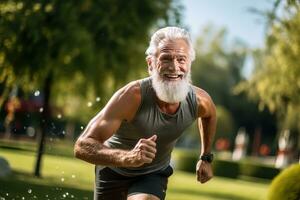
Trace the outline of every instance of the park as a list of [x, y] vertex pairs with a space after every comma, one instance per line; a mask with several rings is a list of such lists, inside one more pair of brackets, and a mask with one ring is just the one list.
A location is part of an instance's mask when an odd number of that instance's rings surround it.
[[[203, 185], [197, 182], [196, 166], [201, 158], [200, 153], [204, 146], [202, 135], [208, 134], [204, 118], [199, 117], [200, 123], [195, 122], [185, 129], [177, 140], [170, 159], [170, 165], [175, 172], [167, 180], [166, 200], [300, 200], [300, 68], [299, 64], [300, 50], [300, 2], [295, 0], [287, 1], [273, 0], [268, 2], [268, 7], [259, 7], [258, 1], [246, 9], [248, 15], [257, 17], [263, 22], [265, 30], [261, 46], [252, 46], [252, 42], [229, 36], [231, 29], [208, 22], [197, 32], [192, 32], [189, 22], [185, 21], [189, 10], [184, 6], [199, 5], [195, 0], [172, 0], [110, 1], [106, 0], [62, 1], [5, 0], [0, 2], [0, 200], [17, 199], [94, 199], [95, 165], [79, 159], [74, 148], [79, 137], [89, 129], [89, 121], [105, 107], [115, 92], [130, 82], [152, 76], [149, 55], [146, 50], [152, 34], [157, 30], [164, 27], [181, 27], [193, 33], [191, 39], [196, 58], [191, 63], [191, 83], [207, 92], [215, 105], [217, 123], [211, 144], [213, 178]], [[130, 101], [119, 113], [131, 105]], [[223, 15], [227, 16], [225, 6]], [[204, 7], [210, 4], [202, 2]]]

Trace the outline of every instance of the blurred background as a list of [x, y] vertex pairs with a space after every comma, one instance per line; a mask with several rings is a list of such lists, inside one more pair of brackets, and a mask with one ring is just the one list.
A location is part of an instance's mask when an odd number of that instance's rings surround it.
[[[42, 1], [24, 0], [1, 0], [0, 6], [0, 199], [92, 199], [94, 172], [93, 166], [73, 158], [73, 148], [74, 142], [94, 115], [100, 111], [115, 91], [128, 82], [148, 76], [145, 58], [145, 51], [152, 33], [161, 27], [174, 25], [186, 28], [191, 34], [196, 52], [196, 59], [192, 65], [192, 79], [194, 84], [206, 90], [211, 96], [217, 107], [218, 123], [213, 148], [216, 157], [213, 164], [215, 179], [204, 185], [197, 184], [194, 171], [200, 148], [199, 134], [195, 125], [186, 130], [178, 142], [172, 156], [172, 165], [175, 170], [175, 175], [171, 177], [166, 199], [173, 200], [186, 199], [234, 199], [238, 200], [263, 199], [300, 199], [299, 175], [300, 132], [300, 3], [296, 0], [255, 0], [251, 1], [233, 0], [132, 0], [128, 1], [114, 0], [96, 0], [74, 1], [46, 0]], [[277, 180], [283, 176], [293, 177], [282, 179], [294, 182], [296, 186], [286, 188], [293, 197], [281, 197], [276, 188], [288, 183]]]

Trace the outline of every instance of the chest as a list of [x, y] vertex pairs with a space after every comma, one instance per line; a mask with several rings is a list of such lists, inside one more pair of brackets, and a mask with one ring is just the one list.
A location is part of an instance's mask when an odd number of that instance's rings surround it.
[[139, 138], [143, 137], [148, 138], [155, 134], [158, 136], [157, 142], [165, 143], [169, 143], [173, 142], [179, 138], [185, 129], [191, 125], [195, 119], [190, 112], [185, 112], [181, 109], [174, 115], [169, 115], [162, 112], [156, 108], [141, 110], [135, 119], [132, 124], [135, 128]]

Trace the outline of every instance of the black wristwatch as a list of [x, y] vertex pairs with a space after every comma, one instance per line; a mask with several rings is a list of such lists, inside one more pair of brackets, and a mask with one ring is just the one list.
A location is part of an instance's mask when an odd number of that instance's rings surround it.
[[209, 163], [211, 163], [212, 162], [214, 157], [212, 153], [208, 153], [210, 154], [204, 154], [200, 156], [200, 160], [205, 161]]

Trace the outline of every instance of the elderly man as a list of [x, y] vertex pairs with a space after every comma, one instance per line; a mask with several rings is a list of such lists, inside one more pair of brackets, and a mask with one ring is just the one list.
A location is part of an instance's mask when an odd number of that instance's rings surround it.
[[164, 199], [167, 186], [168, 178], [173, 172], [170, 163], [171, 153], [178, 138], [186, 128], [196, 120], [198, 121], [198, 127], [203, 126], [203, 132], [199, 130], [202, 146], [199, 159], [196, 168], [197, 180], [203, 184], [213, 177], [211, 162], [212, 161], [211, 146], [216, 126], [216, 113], [215, 106], [209, 95], [203, 90], [190, 84], [191, 64], [195, 57], [189, 34], [183, 29], [176, 27], [167, 27], [159, 30], [153, 34], [148, 48], [146, 52], [146, 59], [148, 66], [149, 77], [129, 83], [114, 94], [107, 104], [90, 122], [75, 144], [75, 157], [96, 165], [95, 178], [94, 199], [100, 199], [117, 200], [121, 199], [134, 200], [150, 200]]

